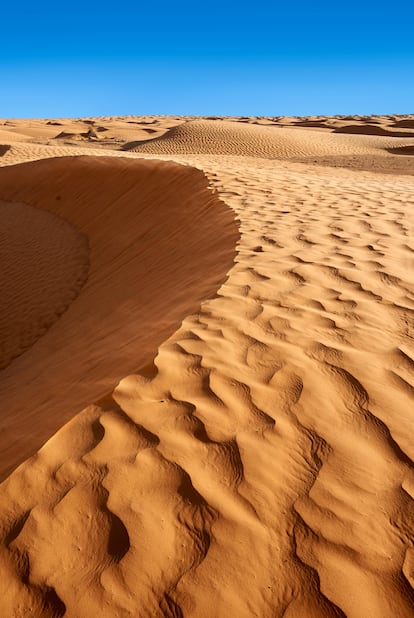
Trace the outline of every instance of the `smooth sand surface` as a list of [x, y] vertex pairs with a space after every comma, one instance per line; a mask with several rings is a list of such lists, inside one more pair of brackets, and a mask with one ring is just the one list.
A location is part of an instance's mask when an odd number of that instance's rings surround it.
[[2, 260], [0, 318], [0, 369], [5, 368], [13, 358], [19, 356], [44, 334], [76, 297], [87, 278], [89, 266], [89, 254], [87, 237], [66, 221], [47, 212], [19, 202], [0, 202], [0, 243]]
[[[345, 615], [354, 618], [408, 618], [414, 615], [414, 345], [414, 161], [411, 117], [388, 117], [175, 119], [166, 117], [82, 119], [77, 124], [92, 127], [154, 127], [153, 140], [128, 134], [111, 149], [91, 135], [78, 145], [42, 135], [41, 127], [65, 132], [75, 120], [4, 121], [3, 127], [26, 135], [35, 125], [39, 133], [28, 141], [10, 140], [0, 162], [0, 205], [16, 236], [5, 236], [10, 265], [18, 267], [20, 241], [31, 256], [33, 238], [39, 238], [39, 276], [54, 299], [66, 298], [63, 315], [53, 309], [54, 322], [41, 332], [0, 372], [2, 476], [22, 462], [0, 486], [0, 615], [48, 617], [259, 617], [310, 618]], [[23, 316], [42, 315], [39, 285], [24, 302], [26, 313], [16, 300], [29, 267], [23, 260], [21, 269], [7, 269], [11, 297]], [[21, 221], [37, 216], [26, 243], [18, 231]], [[51, 266], [59, 233], [67, 244]], [[357, 124], [368, 129], [338, 134], [336, 128]], [[407, 136], [371, 133], [372, 125]], [[66, 271], [54, 281], [62, 256]]]

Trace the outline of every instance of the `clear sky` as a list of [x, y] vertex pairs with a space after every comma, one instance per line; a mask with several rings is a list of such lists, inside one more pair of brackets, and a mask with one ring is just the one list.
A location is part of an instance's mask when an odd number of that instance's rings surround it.
[[249, 3], [212, 0], [206, 3], [191, 1], [117, 1], [74, 0], [70, 3], [45, 0], [5, 1], [1, 6], [0, 73], [0, 117], [59, 117], [134, 114], [213, 115], [281, 115], [414, 113], [414, 1], [383, 4], [369, 0], [296, 2], [258, 1]]

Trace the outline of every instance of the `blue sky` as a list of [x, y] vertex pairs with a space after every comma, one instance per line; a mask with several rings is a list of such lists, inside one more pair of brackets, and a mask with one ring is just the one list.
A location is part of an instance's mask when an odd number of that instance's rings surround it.
[[59, 117], [126, 114], [263, 115], [358, 114], [414, 113], [414, 2], [382, 6], [377, 2], [352, 1], [344, 4], [333, 2], [259, 2], [247, 4], [213, 0], [203, 5], [194, 1], [141, 3], [121, 0], [117, 3], [73, 0], [70, 4], [45, 1], [9, 3], [5, 0], [1, 11], [2, 33], [0, 48], [0, 117]]

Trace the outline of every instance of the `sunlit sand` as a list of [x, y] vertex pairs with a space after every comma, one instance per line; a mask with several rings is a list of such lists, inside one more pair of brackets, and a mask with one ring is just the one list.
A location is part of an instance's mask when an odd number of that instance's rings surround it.
[[414, 350], [414, 116], [296, 117], [127, 117], [0, 121], [0, 243], [2, 293], [0, 307], [0, 617], [92, 618], [161, 617], [313, 618], [346, 616], [354, 618], [411, 618], [414, 614], [414, 444], [413, 440]]

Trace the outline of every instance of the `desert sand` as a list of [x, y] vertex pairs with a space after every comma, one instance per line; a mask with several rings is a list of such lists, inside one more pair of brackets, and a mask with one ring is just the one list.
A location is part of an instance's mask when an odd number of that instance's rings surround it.
[[408, 618], [414, 616], [414, 116], [330, 117], [125, 117], [76, 119], [0, 120], [0, 244], [2, 289], [0, 317], [0, 618], [249, 617], [311, 618], [342, 616], [354, 618]]

